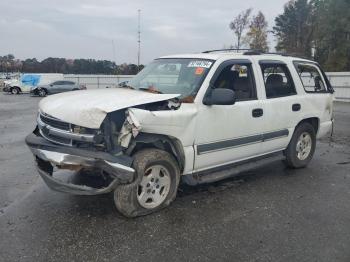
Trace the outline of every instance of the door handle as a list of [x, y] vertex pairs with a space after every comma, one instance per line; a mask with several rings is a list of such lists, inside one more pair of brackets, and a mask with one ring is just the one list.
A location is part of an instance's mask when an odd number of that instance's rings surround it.
[[254, 118], [261, 117], [263, 114], [263, 109], [259, 108], [255, 109], [252, 110], [252, 115]]
[[301, 105], [297, 103], [298, 104], [293, 104], [292, 107], [292, 111], [297, 112], [295, 111], [300, 111], [301, 107]]

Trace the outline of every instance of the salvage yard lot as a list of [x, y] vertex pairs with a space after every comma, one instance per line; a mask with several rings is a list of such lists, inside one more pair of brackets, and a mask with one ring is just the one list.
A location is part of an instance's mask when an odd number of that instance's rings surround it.
[[24, 137], [34, 129], [37, 107], [40, 98], [35, 98], [24, 95], [15, 96], [0, 94], [0, 261], [212, 261], [350, 261], [350, 103], [335, 103], [336, 124], [332, 141], [327, 138], [318, 143], [314, 158], [308, 168], [299, 170], [288, 170], [279, 162], [254, 170], [238, 177], [207, 186], [193, 187], [180, 186], [178, 199], [168, 208], [155, 214], [131, 220], [125, 218], [118, 214], [114, 206], [111, 195], [86, 197], [67, 195], [51, 191], [37, 175], [31, 154], [24, 144]]

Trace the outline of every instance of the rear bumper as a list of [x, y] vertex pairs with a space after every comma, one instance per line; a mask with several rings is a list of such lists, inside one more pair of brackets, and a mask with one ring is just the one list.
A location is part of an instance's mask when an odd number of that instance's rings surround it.
[[331, 120], [320, 123], [319, 129], [317, 133], [317, 137], [318, 139], [323, 137], [331, 135], [333, 130], [334, 123], [334, 119], [331, 119]]
[[[43, 138], [32, 133], [26, 137], [25, 141], [33, 154], [36, 160], [38, 172], [45, 182], [51, 189], [62, 192], [80, 195], [94, 195], [107, 193], [112, 191], [120, 184], [128, 184], [134, 181], [134, 170], [131, 166], [132, 162], [132, 158], [128, 156], [122, 155], [115, 156], [104, 152], [93, 151], [58, 145], [50, 142]], [[100, 171], [108, 176], [108, 184], [102, 187], [94, 187], [83, 184], [76, 184], [70, 181], [64, 181], [53, 176], [55, 167], [61, 170], [76, 170], [87, 169]]]

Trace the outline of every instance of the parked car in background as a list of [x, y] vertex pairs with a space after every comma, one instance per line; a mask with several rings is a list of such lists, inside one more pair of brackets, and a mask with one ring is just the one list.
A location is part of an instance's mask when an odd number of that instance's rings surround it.
[[70, 91], [82, 90], [86, 90], [86, 86], [77, 84], [76, 83], [72, 81], [61, 80], [59, 81], [55, 81], [47, 85], [40, 85], [36, 87], [33, 87], [30, 92], [31, 95], [37, 95], [43, 97], [47, 95], [60, 93]]
[[3, 89], [4, 92], [7, 92], [12, 94], [29, 93], [33, 87], [35, 87], [39, 85], [46, 85], [52, 82], [52, 81], [61, 80], [63, 79], [63, 74], [49, 73], [45, 74], [22, 74], [19, 79], [12, 79], [7, 82], [6, 83]]

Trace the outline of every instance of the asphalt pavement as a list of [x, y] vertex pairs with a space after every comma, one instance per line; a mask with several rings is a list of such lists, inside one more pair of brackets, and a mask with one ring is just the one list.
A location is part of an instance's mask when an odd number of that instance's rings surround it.
[[205, 186], [192, 187], [180, 186], [178, 197], [170, 207], [158, 213], [135, 219], [126, 219], [117, 212], [113, 204], [112, 195], [94, 196], [74, 196], [51, 191], [37, 174], [31, 154], [24, 144], [24, 137], [34, 129], [37, 107], [40, 99], [23, 95], [16, 96], [0, 94], [0, 261], [268, 261], [350, 261], [350, 103], [335, 103], [335, 124], [333, 139], [325, 138], [318, 142], [314, 159], [307, 168], [296, 170], [286, 169], [280, 161], [221, 182]]

